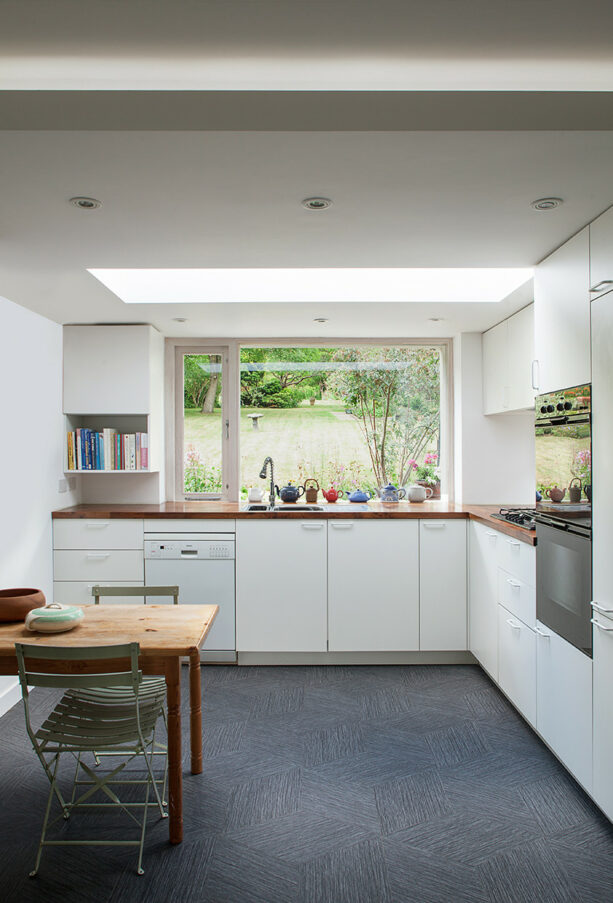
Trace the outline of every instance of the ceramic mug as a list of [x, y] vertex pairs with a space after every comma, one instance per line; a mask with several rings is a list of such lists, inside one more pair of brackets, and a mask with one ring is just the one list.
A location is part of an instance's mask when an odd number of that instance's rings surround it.
[[407, 497], [409, 502], [418, 503], [430, 498], [433, 494], [433, 490], [429, 487], [425, 487], [416, 484], [408, 487], [407, 492]]
[[248, 501], [254, 503], [261, 502], [264, 497], [264, 490], [260, 488], [254, 487], [250, 487], [248, 493]]

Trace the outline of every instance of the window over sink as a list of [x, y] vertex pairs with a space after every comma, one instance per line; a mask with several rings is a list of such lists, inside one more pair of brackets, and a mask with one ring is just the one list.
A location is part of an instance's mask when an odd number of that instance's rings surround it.
[[436, 494], [449, 494], [451, 476], [449, 341], [418, 340], [390, 345], [375, 342], [250, 344], [238, 341], [216, 346], [203, 341], [181, 346], [178, 340], [168, 340], [175, 352], [174, 428], [174, 498], [245, 500], [250, 486], [265, 487], [259, 475], [264, 459], [269, 455], [274, 459], [276, 483], [301, 485], [309, 478], [322, 487], [350, 492], [359, 487], [372, 493], [389, 482], [401, 488], [419, 480]]

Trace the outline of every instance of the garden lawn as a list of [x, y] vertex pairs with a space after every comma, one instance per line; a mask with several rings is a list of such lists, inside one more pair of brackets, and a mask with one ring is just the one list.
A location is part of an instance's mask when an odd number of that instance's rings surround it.
[[[304, 402], [299, 408], [277, 409], [241, 408], [240, 431], [241, 486], [263, 485], [259, 477], [259, 472], [265, 457], [270, 454], [275, 464], [275, 480], [280, 487], [290, 480], [301, 483], [310, 475], [329, 481], [336, 475], [330, 467], [330, 462], [345, 466], [348, 476], [342, 481], [348, 485], [354, 480], [372, 483], [369, 454], [358, 421], [345, 413], [342, 405], [332, 401], [317, 401], [314, 406]], [[185, 410], [185, 450], [191, 445], [199, 452], [205, 462], [219, 466], [221, 461], [221, 412], [203, 415], [198, 410]], [[249, 413], [262, 413], [257, 432], [253, 429]]]

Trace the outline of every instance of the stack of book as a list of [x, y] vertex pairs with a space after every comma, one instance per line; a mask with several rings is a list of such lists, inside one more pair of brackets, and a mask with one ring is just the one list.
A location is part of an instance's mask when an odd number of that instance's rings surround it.
[[67, 470], [110, 471], [137, 471], [148, 470], [149, 465], [148, 452], [148, 434], [140, 432], [132, 433], [121, 433], [109, 428], [97, 432], [86, 428], [82, 428], [67, 432]]

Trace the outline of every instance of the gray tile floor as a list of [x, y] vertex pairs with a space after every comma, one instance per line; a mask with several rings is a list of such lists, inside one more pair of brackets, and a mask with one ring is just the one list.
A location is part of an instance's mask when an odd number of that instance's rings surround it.
[[[470, 666], [316, 667], [250, 668], [214, 667], [205, 668], [205, 774], [189, 774], [189, 745], [185, 729], [184, 788], [185, 842], [177, 848], [167, 844], [167, 823], [152, 818], [146, 846], [144, 878], [134, 875], [134, 851], [109, 848], [49, 850], [44, 854], [39, 877], [29, 879], [41, 821], [45, 779], [25, 736], [20, 704], [0, 720], [0, 899], [5, 903], [32, 901], [127, 903], [174, 901], [200, 903], [607, 903], [613, 900], [613, 828], [478, 667]], [[88, 827], [112, 837], [112, 827], [97, 816], [89, 816]], [[32, 696], [41, 715], [51, 706], [51, 695], [39, 690]]]

